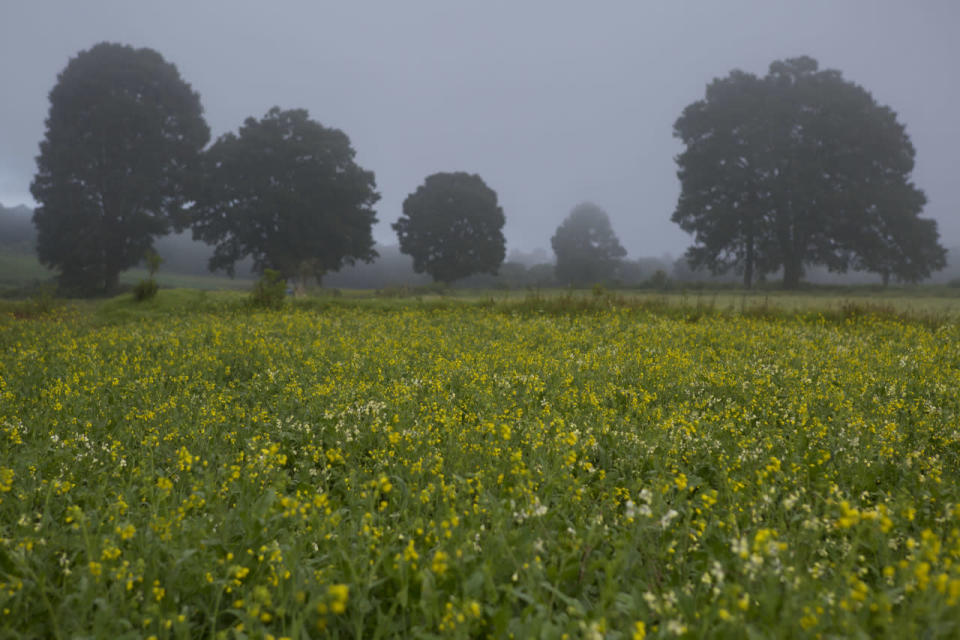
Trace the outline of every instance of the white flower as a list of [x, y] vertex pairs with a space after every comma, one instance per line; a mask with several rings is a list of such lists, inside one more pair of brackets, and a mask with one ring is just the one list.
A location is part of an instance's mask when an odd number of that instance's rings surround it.
[[679, 514], [676, 510], [671, 509], [661, 518], [660, 523], [661, 528], [666, 529], [670, 524]]
[[673, 634], [678, 636], [684, 634], [687, 630], [687, 626], [678, 620], [670, 620], [667, 624], [667, 631]]

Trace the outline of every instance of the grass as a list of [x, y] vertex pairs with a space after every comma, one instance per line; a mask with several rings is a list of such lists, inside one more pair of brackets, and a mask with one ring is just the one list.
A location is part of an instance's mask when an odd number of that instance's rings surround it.
[[[38, 260], [33, 252], [21, 247], [0, 247], [0, 292], [6, 291], [9, 295], [32, 294], [39, 283], [49, 283], [56, 277], [55, 271], [45, 268]], [[221, 275], [198, 275], [167, 272], [162, 269], [155, 277], [159, 285], [164, 288], [184, 288], [204, 290], [249, 290], [252, 286], [252, 281], [247, 279], [234, 279]], [[122, 286], [132, 286], [150, 275], [146, 269], [139, 267], [123, 272], [119, 278]]]
[[16, 288], [35, 281], [45, 281], [53, 277], [54, 272], [43, 267], [33, 254], [13, 251], [0, 251], [0, 287], [11, 288]]
[[[837, 292], [780, 292], [776, 295], [753, 292], [726, 292], [719, 294], [680, 292], [606, 291], [599, 294], [594, 291], [551, 290], [532, 292], [493, 290], [411, 290], [402, 295], [371, 290], [314, 290], [309, 295], [286, 298], [285, 309], [321, 312], [331, 309], [351, 309], [359, 311], [397, 312], [414, 308], [441, 310], [455, 308], [492, 308], [508, 313], [566, 315], [601, 313], [616, 309], [655, 314], [688, 322], [716, 316], [739, 316], [787, 320], [794, 318], [843, 322], [858, 317], [875, 317], [917, 323], [935, 327], [956, 322], [960, 312], [959, 299], [945, 296], [954, 290], [929, 289], [923, 295], [899, 293], [887, 296], [873, 295], [868, 291], [851, 290], [842, 295]], [[76, 319], [95, 324], [116, 324], [159, 316], [168, 317], [191, 312], [228, 313], [244, 312], [250, 301], [249, 294], [242, 290], [181, 288], [161, 290], [152, 300], [137, 302], [129, 292], [106, 300], [64, 300], [50, 297], [49, 289], [21, 301], [0, 301], [0, 316], [28, 318], [41, 316], [55, 309], [72, 309]]]
[[[234, 278], [218, 275], [197, 275], [166, 272], [162, 270], [154, 276], [161, 288], [185, 288], [203, 290], [228, 290], [247, 291], [252, 287], [253, 281], [248, 279]], [[148, 270], [141, 268], [134, 268], [123, 273], [120, 278], [121, 284], [132, 285], [149, 276]]]

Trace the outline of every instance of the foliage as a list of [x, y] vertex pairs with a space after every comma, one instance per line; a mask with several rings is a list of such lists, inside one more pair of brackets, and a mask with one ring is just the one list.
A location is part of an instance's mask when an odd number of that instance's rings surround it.
[[556, 257], [555, 273], [558, 281], [563, 284], [588, 285], [612, 280], [623, 257], [627, 255], [613, 231], [607, 213], [595, 204], [585, 202], [576, 206], [558, 228], [550, 241]]
[[158, 52], [103, 42], [71, 58], [50, 94], [50, 109], [31, 192], [39, 204], [32, 217], [37, 228], [37, 253], [42, 263], [58, 270], [62, 289], [87, 296], [116, 290], [120, 272], [136, 264], [155, 238], [187, 223], [184, 205], [189, 199], [190, 180], [196, 178], [199, 153], [210, 137], [198, 96], [181, 78], [175, 66], [165, 61]]
[[16, 296], [9, 296], [5, 291], [3, 297], [17, 297], [21, 300], [7, 303], [0, 307], [0, 318], [8, 311], [14, 318], [23, 319], [42, 316], [61, 309], [64, 304], [55, 297], [56, 287], [53, 282], [35, 282], [31, 285], [15, 292]]
[[159, 286], [156, 280], [152, 278], [143, 279], [138, 282], [133, 289], [133, 296], [135, 301], [142, 302], [151, 299], [156, 296]]
[[135, 301], [140, 302], [152, 299], [157, 293], [159, 286], [155, 278], [157, 272], [163, 260], [154, 250], [148, 250], [143, 258], [148, 270], [149, 277], [138, 282], [133, 291], [133, 296]]
[[260, 121], [248, 117], [238, 134], [226, 133], [204, 154], [204, 184], [196, 199], [194, 237], [216, 245], [210, 269], [224, 269], [232, 275], [236, 262], [251, 255], [256, 270], [275, 269], [288, 279], [310, 275], [320, 281], [325, 273], [359, 260], [369, 262], [376, 258], [371, 231], [376, 218], [372, 205], [378, 200], [373, 173], [357, 166], [349, 138], [340, 130], [325, 127], [309, 118], [307, 110], [282, 110], [274, 106]]
[[708, 85], [705, 98], [686, 107], [673, 129], [686, 148], [677, 158], [682, 191], [672, 220], [696, 237], [687, 254], [690, 265], [722, 273], [732, 268], [742, 272], [747, 288], [755, 278], [782, 268], [784, 287], [796, 288], [806, 265], [821, 264], [833, 271], [867, 270], [908, 281], [918, 280], [945, 266], [945, 250], [937, 243], [936, 222], [919, 218], [926, 196], [910, 182], [915, 149], [892, 109], [878, 105], [868, 92], [833, 70], [819, 71], [816, 61], [806, 56], [772, 63], [765, 78], [737, 71]]
[[505, 256], [505, 239], [502, 232], [505, 221], [503, 210], [497, 203], [497, 193], [487, 186], [479, 175], [456, 172], [434, 174], [426, 178], [424, 184], [406, 198], [403, 204], [403, 214], [392, 226], [398, 236], [401, 251], [413, 258], [415, 273], [429, 273], [435, 281], [449, 283], [477, 273], [496, 273]]
[[647, 284], [652, 288], [661, 290], [665, 290], [669, 288], [671, 283], [669, 278], [665, 271], [661, 270], [656, 270], [650, 277]]
[[0, 635], [30, 637], [213, 636], [485, 637], [584, 636], [643, 629], [651, 636], [730, 637], [957, 637], [960, 600], [960, 492], [954, 428], [960, 411], [960, 370], [960, 328], [954, 322], [935, 329], [851, 310], [842, 321], [704, 315], [688, 321], [612, 307], [587, 294], [590, 312], [570, 317], [463, 306], [369, 309], [350, 307], [282, 314], [190, 313], [98, 326], [53, 316], [0, 324], [0, 501]]
[[158, 253], [152, 249], [147, 251], [144, 257], [144, 262], [147, 267], [150, 278], [155, 277], [158, 271], [160, 266], [164, 261]]
[[280, 272], [269, 268], [264, 270], [262, 277], [256, 282], [251, 293], [250, 300], [251, 305], [256, 308], [278, 309], [283, 306], [286, 296], [287, 283]]

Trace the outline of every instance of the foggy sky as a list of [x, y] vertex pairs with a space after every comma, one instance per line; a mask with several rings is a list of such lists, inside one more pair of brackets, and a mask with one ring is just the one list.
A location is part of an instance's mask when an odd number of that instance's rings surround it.
[[478, 173], [498, 194], [507, 219], [508, 249], [549, 248], [549, 237], [575, 204], [589, 199], [608, 211], [615, 231], [631, 256], [681, 254], [692, 239], [669, 221], [679, 190], [673, 157], [681, 150], [671, 127], [685, 105], [703, 97], [706, 83], [737, 68], [763, 75], [772, 60], [807, 54], [872, 92], [878, 102], [896, 110], [917, 150], [914, 181], [929, 197], [924, 216], [938, 219], [943, 246], [960, 246], [960, 195], [956, 181], [960, 143], [960, 1], [797, 1], [608, 2], [419, 0], [370, 2], [199, 0], [0, 0], [0, 204], [33, 204], [28, 190], [48, 108], [48, 93], [69, 58], [103, 40], [157, 49], [199, 93], [213, 137], [237, 128], [247, 116], [261, 117], [271, 106], [308, 109], [313, 119], [344, 131], [352, 140], [358, 164], [375, 172], [380, 200], [374, 240], [396, 244], [390, 225], [400, 216], [402, 201], [431, 173], [450, 170]]

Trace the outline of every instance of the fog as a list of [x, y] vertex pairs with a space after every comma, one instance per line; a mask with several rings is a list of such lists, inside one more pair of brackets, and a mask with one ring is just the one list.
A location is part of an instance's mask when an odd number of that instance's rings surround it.
[[702, 97], [706, 83], [737, 68], [763, 75], [772, 60], [807, 54], [871, 91], [877, 100], [897, 111], [917, 150], [914, 180], [930, 199], [923, 215], [938, 219], [943, 246], [960, 246], [960, 196], [955, 185], [955, 154], [960, 145], [960, 89], [954, 64], [960, 59], [960, 2], [938, 2], [605, 2], [314, 2], [170, 1], [161, 3], [97, 0], [36, 0], [0, 4], [0, 204], [33, 204], [28, 190], [48, 105], [47, 94], [70, 57], [102, 40], [153, 48], [162, 54], [200, 94], [214, 138], [274, 106], [308, 109], [313, 119], [349, 134], [360, 165], [375, 172], [381, 197], [374, 237], [383, 246], [397, 243], [390, 226], [400, 214], [403, 199], [434, 171], [465, 171], [479, 174], [498, 194], [507, 219], [508, 250], [550, 249], [549, 237], [574, 205], [588, 199], [608, 211], [615, 231], [631, 256], [680, 255], [691, 240], [669, 220], [679, 191], [673, 159], [680, 149], [671, 128], [684, 106]]

